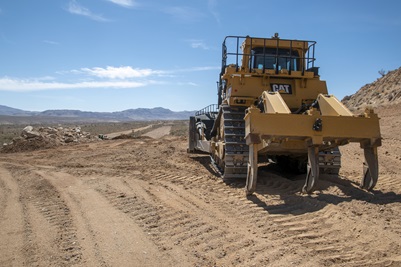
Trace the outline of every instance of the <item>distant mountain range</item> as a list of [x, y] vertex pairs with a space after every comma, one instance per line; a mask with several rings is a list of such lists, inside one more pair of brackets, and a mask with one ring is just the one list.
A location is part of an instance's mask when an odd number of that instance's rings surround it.
[[35, 112], [12, 108], [4, 105], [0, 105], [0, 116], [9, 116], [47, 118], [51, 118], [54, 120], [57, 118], [63, 119], [67, 118], [74, 119], [81, 121], [85, 120], [92, 121], [123, 121], [166, 120], [187, 120], [190, 116], [194, 115], [195, 111], [184, 111], [176, 112], [160, 107], [153, 108], [149, 109], [145, 108], [131, 109], [115, 112], [92, 112], [76, 110], [48, 110], [40, 112]]

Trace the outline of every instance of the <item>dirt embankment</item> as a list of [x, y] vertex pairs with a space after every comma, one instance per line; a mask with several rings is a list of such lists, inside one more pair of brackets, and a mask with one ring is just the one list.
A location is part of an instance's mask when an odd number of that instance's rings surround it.
[[371, 83], [367, 84], [358, 90], [354, 95], [347, 96], [341, 101], [352, 110], [356, 110], [363, 111], [367, 107], [371, 107], [375, 108], [388, 106], [401, 103], [401, 67], [398, 69], [386, 72], [381, 72], [382, 77]]
[[54, 147], [49, 149], [16, 153], [0, 154], [0, 266], [401, 266], [401, 157], [401, 148], [399, 107], [380, 110], [383, 136], [383, 147], [379, 148], [380, 176], [378, 184], [373, 192], [362, 191], [357, 185], [361, 177], [363, 158], [359, 146], [347, 146], [343, 148], [343, 166], [340, 176], [324, 175], [313, 195], [303, 195], [299, 193], [304, 181], [302, 177], [289, 177], [279, 173], [274, 167], [260, 170], [257, 190], [254, 196], [246, 198], [243, 191], [244, 181], [225, 183], [216, 175], [207, 156], [186, 154], [187, 141], [185, 137], [170, 136], [168, 128], [157, 129], [143, 138], [112, 140]]

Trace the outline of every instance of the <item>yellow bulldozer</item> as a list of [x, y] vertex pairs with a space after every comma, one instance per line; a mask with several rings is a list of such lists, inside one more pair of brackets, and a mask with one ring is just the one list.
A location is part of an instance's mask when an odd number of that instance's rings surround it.
[[222, 43], [222, 66], [218, 84], [218, 104], [213, 104], [199, 111], [195, 115], [190, 117], [189, 128], [189, 152], [204, 152], [209, 153], [214, 164], [218, 167], [223, 179], [246, 178], [246, 195], [253, 194], [256, 189], [258, 174], [258, 165], [261, 161], [274, 162], [285, 169], [306, 173], [306, 181], [302, 189], [303, 193], [310, 193], [314, 191], [320, 173], [325, 172], [337, 174], [341, 165], [341, 155], [338, 147], [353, 142], [359, 142], [365, 157], [361, 187], [367, 190], [373, 189], [378, 179], [378, 162], [377, 147], [381, 145], [381, 138], [378, 115], [371, 109], [366, 109], [363, 115], [354, 115], [334, 95], [329, 95], [325, 81], [320, 80], [319, 68], [315, 66], [315, 41], [282, 39], [276, 34], [270, 38], [260, 38], [245, 36], [227, 36]]

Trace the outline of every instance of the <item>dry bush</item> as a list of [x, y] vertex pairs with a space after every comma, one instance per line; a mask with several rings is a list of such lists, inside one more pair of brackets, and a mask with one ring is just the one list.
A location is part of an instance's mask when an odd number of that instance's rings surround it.
[[174, 121], [170, 133], [170, 135], [177, 136], [186, 136], [188, 135], [189, 127], [189, 122], [187, 121]]

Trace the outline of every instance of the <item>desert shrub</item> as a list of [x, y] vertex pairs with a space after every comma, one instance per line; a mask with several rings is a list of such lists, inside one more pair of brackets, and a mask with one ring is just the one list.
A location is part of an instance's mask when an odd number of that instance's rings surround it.
[[170, 135], [177, 136], [187, 136], [188, 134], [189, 126], [188, 121], [175, 121], [172, 126], [170, 133]]

